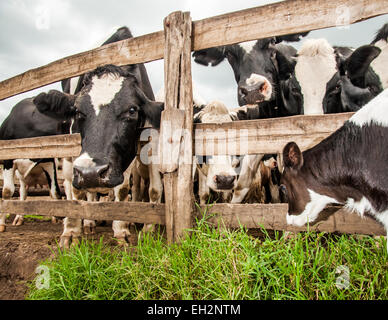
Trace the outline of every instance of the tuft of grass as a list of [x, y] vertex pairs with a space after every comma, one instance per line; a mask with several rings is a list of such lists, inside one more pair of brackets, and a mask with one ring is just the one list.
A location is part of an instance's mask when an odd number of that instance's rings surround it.
[[[142, 234], [136, 247], [125, 250], [109, 247], [100, 242], [91, 242], [83, 241], [77, 246], [65, 251], [58, 250], [55, 259], [42, 262], [49, 268], [50, 283], [47, 289], [36, 289], [35, 280], [31, 282], [27, 299], [72, 299], [81, 300], [116, 299], [121, 300], [144, 299], [199, 299], [237, 299], [246, 300], [269, 299], [388, 299], [388, 263], [385, 239], [376, 240], [370, 237], [360, 237], [319, 233], [300, 233], [289, 239], [278, 231], [272, 237], [263, 230], [263, 237], [259, 239], [249, 236], [243, 228], [236, 230], [228, 230], [211, 226], [205, 219], [201, 219], [193, 229], [179, 243], [168, 245], [160, 233]], [[342, 267], [349, 271], [346, 288], [337, 285], [344, 275], [338, 273], [338, 267]]]

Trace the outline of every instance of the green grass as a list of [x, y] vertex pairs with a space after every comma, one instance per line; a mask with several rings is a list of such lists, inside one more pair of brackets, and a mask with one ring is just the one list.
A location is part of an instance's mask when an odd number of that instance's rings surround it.
[[[101, 242], [83, 242], [67, 251], [58, 251], [55, 259], [43, 262], [50, 270], [50, 284], [48, 289], [37, 289], [34, 281], [30, 283], [30, 288], [27, 299], [255, 299], [388, 299], [388, 261], [385, 239], [376, 240], [370, 237], [356, 237], [344, 235], [332, 235], [321, 233], [299, 233], [294, 238], [288, 239], [280, 233], [269, 236], [265, 231], [261, 238], [253, 238], [242, 229], [233, 231], [217, 230], [201, 220], [188, 236], [178, 244], [167, 245], [163, 237], [157, 234], [143, 236], [136, 247], [125, 250], [106, 246]], [[340, 275], [335, 272], [340, 265], [349, 269], [349, 286], [345, 288], [337, 288], [336, 281]]]

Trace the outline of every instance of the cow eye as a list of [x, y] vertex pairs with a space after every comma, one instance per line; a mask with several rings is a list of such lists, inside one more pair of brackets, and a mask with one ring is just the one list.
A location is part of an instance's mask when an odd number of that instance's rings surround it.
[[285, 185], [283, 184], [282, 183], [279, 187], [279, 191], [283, 193], [285, 195], [287, 195], [287, 189]]
[[78, 110], [76, 112], [75, 119], [80, 121], [85, 119], [86, 117], [86, 115], [82, 112]]
[[120, 119], [127, 121], [132, 119], [137, 115], [138, 109], [137, 107], [133, 106], [126, 111], [120, 114]]

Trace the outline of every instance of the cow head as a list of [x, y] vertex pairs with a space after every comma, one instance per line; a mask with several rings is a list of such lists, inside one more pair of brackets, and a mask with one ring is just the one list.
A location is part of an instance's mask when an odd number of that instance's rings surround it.
[[238, 102], [240, 106], [257, 104], [262, 105], [267, 108], [269, 102], [272, 102], [271, 107], [278, 103], [277, 96], [278, 76], [284, 71], [280, 70], [281, 65], [279, 62], [279, 55], [293, 56], [296, 52], [294, 48], [288, 45], [281, 44], [280, 41], [299, 41], [301, 37], [309, 33], [302, 34], [298, 34], [267, 38], [259, 40], [201, 50], [197, 51], [193, 53], [194, 61], [205, 66], [211, 65], [216, 66], [226, 58], [232, 67], [236, 81], [238, 85]]
[[256, 104], [266, 101], [271, 101], [275, 100], [275, 91], [272, 89], [276, 82], [276, 51], [274, 48], [275, 43], [273, 38], [269, 38], [260, 40], [208, 49], [197, 51], [193, 53], [194, 61], [200, 64], [216, 66], [226, 58], [229, 62], [233, 70], [236, 81], [238, 85], [238, 99], [239, 105]]
[[111, 65], [98, 68], [85, 76], [83, 89], [75, 96], [52, 90], [48, 94], [42, 93], [33, 100], [39, 111], [52, 117], [59, 119], [72, 118], [71, 133], [80, 133], [82, 141], [82, 154], [73, 161], [73, 186], [78, 189], [97, 190], [115, 187], [123, 182], [123, 173], [135, 156], [138, 138], [140, 134], [139, 130], [147, 119], [155, 127], [159, 126], [161, 112], [164, 104], [149, 100], [140, 87], [136, 77], [125, 69]]
[[381, 50], [374, 46], [368, 44], [357, 49], [346, 58], [339, 53], [336, 54], [337, 60], [338, 71], [327, 84], [326, 91], [323, 101], [324, 112], [329, 113], [354, 111], [358, 110], [383, 90], [382, 86], [378, 77], [370, 66], [371, 62], [380, 54]]
[[[236, 187], [237, 181], [237, 174], [235, 169], [238, 164], [238, 162], [230, 156], [224, 155], [219, 155], [215, 156], [207, 157], [205, 163], [200, 162], [196, 165], [201, 174], [206, 177], [206, 185], [211, 189], [217, 192], [224, 191], [230, 191]], [[194, 119], [195, 123], [212, 123], [231, 122], [232, 120], [228, 110], [225, 105], [217, 101], [213, 101], [204, 107], [199, 113], [195, 114]]]
[[304, 180], [300, 173], [300, 171], [303, 165], [303, 156], [298, 146], [294, 142], [290, 142], [284, 147], [283, 152], [283, 163], [284, 167], [281, 179], [280, 181], [281, 185], [281, 191], [284, 195], [289, 205], [289, 215], [296, 215], [301, 213], [305, 210], [306, 205], [309, 201], [309, 197], [307, 188]]

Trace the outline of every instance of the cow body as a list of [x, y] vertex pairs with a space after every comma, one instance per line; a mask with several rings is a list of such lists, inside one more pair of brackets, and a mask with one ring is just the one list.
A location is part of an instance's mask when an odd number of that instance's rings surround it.
[[[4, 161], [3, 177], [4, 183], [2, 195], [2, 199], [11, 199], [15, 190], [14, 177], [16, 176], [20, 183], [20, 200], [25, 200], [27, 196], [28, 186], [48, 184], [51, 198], [58, 199], [60, 195], [56, 174], [57, 170], [54, 159], [16, 159]], [[53, 135], [65, 133], [67, 129], [64, 125], [62, 121], [55, 120], [40, 113], [33, 101], [33, 98], [27, 98], [16, 104], [1, 126], [0, 131], [0, 139], [5, 140], [18, 139]], [[0, 231], [5, 231], [5, 213], [0, 213]], [[22, 224], [23, 220], [23, 216], [17, 215], [14, 220], [13, 224], [18, 225]]]
[[388, 117], [386, 111], [388, 107], [388, 90], [386, 89], [357, 112], [337, 131], [316, 146], [302, 153], [295, 143], [289, 143], [283, 150], [284, 171], [281, 181], [283, 189], [286, 190], [289, 206], [289, 212], [287, 216], [287, 223], [300, 226], [306, 223], [315, 221], [318, 215], [328, 203], [340, 203], [361, 215], [367, 212], [371, 214], [388, 229], [388, 176], [385, 165], [388, 161], [388, 152], [386, 147], [388, 134]]

